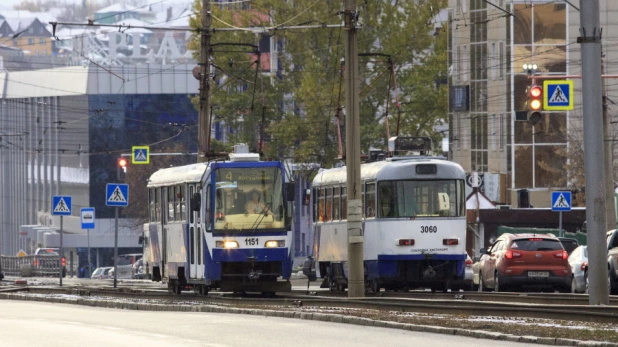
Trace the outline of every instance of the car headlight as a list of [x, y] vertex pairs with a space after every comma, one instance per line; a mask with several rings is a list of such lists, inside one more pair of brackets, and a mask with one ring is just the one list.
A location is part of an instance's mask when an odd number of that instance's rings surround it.
[[216, 241], [216, 247], [219, 248], [224, 248], [228, 249], [233, 248], [238, 248], [238, 242], [234, 241]]
[[265, 247], [268, 248], [274, 248], [281, 247], [285, 247], [285, 241], [283, 240], [270, 240], [265, 243]]

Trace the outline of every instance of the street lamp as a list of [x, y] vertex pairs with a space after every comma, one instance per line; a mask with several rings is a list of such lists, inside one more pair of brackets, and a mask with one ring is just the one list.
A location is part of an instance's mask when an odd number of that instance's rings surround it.
[[538, 70], [538, 65], [536, 64], [529, 64], [525, 63], [524, 65], [523, 63], [523, 70], [529, 75], [535, 75]]

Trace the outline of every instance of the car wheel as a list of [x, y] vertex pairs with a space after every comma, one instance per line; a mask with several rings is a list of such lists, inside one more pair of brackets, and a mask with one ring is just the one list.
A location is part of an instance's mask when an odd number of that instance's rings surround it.
[[494, 276], [494, 292], [500, 292], [501, 290], [500, 284], [499, 281], [499, 277], [497, 273], [495, 273]]

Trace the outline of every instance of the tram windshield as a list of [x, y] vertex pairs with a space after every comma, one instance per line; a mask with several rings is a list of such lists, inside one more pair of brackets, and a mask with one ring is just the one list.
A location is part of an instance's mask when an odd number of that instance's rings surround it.
[[378, 217], [383, 218], [422, 217], [459, 217], [464, 216], [464, 180], [400, 180], [398, 181], [382, 181], [378, 183]]
[[214, 206], [215, 216], [214, 231], [233, 230], [238, 230], [283, 229], [286, 225], [287, 218], [284, 212], [283, 197], [283, 186], [281, 170], [275, 167], [265, 167], [261, 168], [218, 168], [215, 173], [216, 187]]

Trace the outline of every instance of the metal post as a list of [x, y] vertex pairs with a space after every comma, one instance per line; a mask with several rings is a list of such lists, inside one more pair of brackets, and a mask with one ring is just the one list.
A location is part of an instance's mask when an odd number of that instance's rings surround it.
[[198, 119], [199, 127], [198, 135], [199, 145], [198, 162], [202, 161], [206, 161], [206, 152], [209, 150], [208, 145], [208, 139], [211, 128], [209, 113], [210, 111], [210, 66], [209, 62], [211, 33], [211, 23], [210, 0], [202, 0], [201, 23], [202, 28], [201, 33], [200, 70], [200, 80], [199, 121]]
[[90, 236], [89, 238], [90, 229], [87, 229], [87, 236], [88, 254], [88, 259], [87, 257], [88, 265], [88, 277], [90, 280], [91, 274], [91, 263], [90, 244]]
[[359, 102], [358, 59], [356, 24], [357, 17], [356, 0], [344, 0], [345, 29], [347, 32], [345, 46], [345, 70], [346, 92], [345, 105], [347, 118], [346, 137], [346, 153], [348, 210], [348, 297], [364, 297], [365, 282], [364, 277], [364, 254], [363, 250], [364, 240], [362, 226], [362, 211], [360, 169], [360, 135]]
[[559, 211], [559, 237], [564, 237], [563, 231], [562, 228], [562, 211]]
[[604, 168], [598, 164], [603, 163], [605, 159], [603, 137], [597, 134], [603, 134], [601, 66], [601, 31], [599, 15], [599, 0], [588, 0], [580, 11], [580, 36], [577, 41], [581, 43], [583, 119], [584, 135], [586, 190], [586, 211], [589, 263], [589, 305], [608, 304], [607, 267], [607, 249], [605, 237], [606, 218], [605, 201], [605, 181]]
[[62, 259], [64, 255], [63, 244], [63, 217], [61, 214], [60, 219], [60, 238], [59, 257], [60, 255], [59, 264], [59, 284], [61, 288], [62, 286], [63, 272]]
[[114, 245], [114, 276], [113, 287], [117, 289], [117, 276], [118, 244], [118, 224], [119, 208], [115, 206], [115, 224]]

